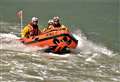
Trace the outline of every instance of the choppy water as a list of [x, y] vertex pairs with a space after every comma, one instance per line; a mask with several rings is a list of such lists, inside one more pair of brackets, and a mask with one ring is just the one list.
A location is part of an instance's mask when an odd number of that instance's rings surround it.
[[[56, 0], [47, 1], [49, 0], [23, 0], [25, 1], [19, 0], [8, 1], [6, 0], [0, 0], [0, 10], [1, 8], [0, 17], [0, 81], [3, 82], [120, 82], [120, 51], [119, 53], [120, 48], [119, 27], [118, 12], [119, 4], [119, 0], [70, 0], [68, 5], [66, 5], [68, 1], [69, 0], [54, 1]], [[14, 40], [19, 38], [19, 34], [20, 30], [18, 22], [18, 20], [16, 24], [16, 17], [14, 17], [16, 11], [20, 9], [21, 8], [25, 9], [24, 10], [24, 22], [28, 21], [28, 19], [34, 15], [36, 16], [40, 16], [40, 24], [46, 24], [46, 22], [51, 16], [59, 14], [62, 18], [63, 16], [62, 21], [70, 26], [71, 31], [74, 33], [79, 41], [78, 47], [74, 50], [71, 50], [71, 53], [66, 53], [68, 54], [61, 55], [50, 53], [46, 53], [44, 52], [44, 48], [32, 47], [28, 47]], [[36, 13], [32, 13], [31, 8], [34, 12], [38, 12]], [[35, 8], [40, 8], [39, 11]], [[57, 7], [54, 5], [53, 4], [57, 4]], [[50, 9], [54, 9], [55, 6], [55, 11]], [[43, 7], [45, 11], [42, 11]], [[32, 8], [29, 7], [31, 7], [31, 2], [32, 4]]]
[[24, 82], [119, 82], [120, 80], [120, 55], [106, 48], [105, 46], [101, 46], [91, 42], [92, 41], [87, 40], [87, 38], [81, 34], [80, 35], [80, 30], [78, 35], [77, 35], [79, 42], [77, 49], [71, 51], [73, 52], [69, 53], [59, 56], [58, 54], [48, 53], [43, 52], [43, 50], [44, 49], [35, 47], [36, 48], [31, 48], [24, 45], [15, 41], [15, 39], [20, 38], [15, 35], [11, 34], [3, 33], [0, 34], [0, 46], [1, 44], [0, 51], [1, 55], [0, 62], [0, 70], [1, 74], [0, 76], [0, 80], [3, 81], [8, 82], [6, 81], [13, 82], [21, 81]]

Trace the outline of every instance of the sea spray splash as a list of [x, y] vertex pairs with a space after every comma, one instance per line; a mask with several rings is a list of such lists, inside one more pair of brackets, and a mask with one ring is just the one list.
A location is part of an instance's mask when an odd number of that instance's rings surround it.
[[16, 36], [16, 35], [8, 33], [0, 33], [0, 46], [1, 44], [0, 49], [9, 50], [18, 51], [27, 52], [31, 52], [43, 49], [45, 48], [33, 47], [28, 46], [30, 47], [28, 47], [21, 43], [17, 41], [17, 39], [21, 38]]
[[[101, 54], [109, 56], [110, 57], [115, 55], [114, 52], [108, 49], [107, 47], [105, 47], [104, 45], [99, 45], [100, 44], [95, 43], [87, 39], [87, 37], [82, 33], [81, 30], [78, 30], [74, 33], [74, 35], [78, 41], [78, 45], [75, 51], [81, 54], [84, 54], [84, 55], [86, 54], [87, 55], [87, 54], [93, 54], [95, 58], [95, 56], [97, 56], [97, 55], [94, 55], [94, 54], [99, 54], [100, 55]], [[92, 57], [93, 57], [93, 56]]]

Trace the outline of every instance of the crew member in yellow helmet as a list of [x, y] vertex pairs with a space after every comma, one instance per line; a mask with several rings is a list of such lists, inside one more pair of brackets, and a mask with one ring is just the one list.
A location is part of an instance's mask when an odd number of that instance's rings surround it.
[[54, 28], [59, 28], [60, 30], [64, 30], [69, 31], [68, 28], [69, 27], [64, 26], [66, 25], [60, 24], [60, 18], [58, 16], [54, 16], [53, 19], [54, 25], [53, 23]]
[[38, 18], [36, 17], [32, 17], [32, 19], [30, 23], [24, 27], [22, 31], [21, 32], [21, 37], [24, 38], [29, 38], [30, 37], [39, 35], [41, 32], [38, 27]]
[[43, 33], [44, 32], [48, 31], [54, 28], [53, 26], [54, 22], [53, 19], [50, 19], [48, 22], [48, 23], [47, 27], [43, 29]]

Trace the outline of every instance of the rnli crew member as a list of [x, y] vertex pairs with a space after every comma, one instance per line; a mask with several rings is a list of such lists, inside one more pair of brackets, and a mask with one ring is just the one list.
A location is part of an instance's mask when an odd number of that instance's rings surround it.
[[30, 23], [24, 27], [22, 31], [21, 30], [21, 34], [22, 38], [28, 38], [32, 36], [34, 37], [35, 36], [39, 35], [41, 32], [38, 27], [38, 18], [36, 17], [32, 17], [32, 19]]
[[53, 19], [51, 19], [48, 21], [48, 24], [47, 28], [45, 28], [44, 27], [43, 32], [48, 31], [54, 28], [53, 26], [54, 22]]
[[60, 23], [60, 18], [58, 16], [56, 16], [54, 17], [53, 18], [54, 25], [53, 23], [54, 28], [59, 28], [61, 30], [65, 30], [69, 31], [67, 27], [65, 25], [61, 24]]

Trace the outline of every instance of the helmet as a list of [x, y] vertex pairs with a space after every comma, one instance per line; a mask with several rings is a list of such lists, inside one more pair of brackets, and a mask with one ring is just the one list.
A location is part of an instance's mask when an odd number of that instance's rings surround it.
[[50, 19], [48, 22], [48, 24], [53, 23], [54, 23], [53, 19]]
[[59, 19], [59, 16], [54, 16], [53, 19], [53, 21], [59, 21], [60, 17]]
[[36, 17], [32, 17], [32, 22], [38, 21], [38, 18]]

